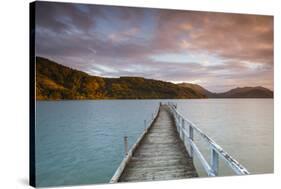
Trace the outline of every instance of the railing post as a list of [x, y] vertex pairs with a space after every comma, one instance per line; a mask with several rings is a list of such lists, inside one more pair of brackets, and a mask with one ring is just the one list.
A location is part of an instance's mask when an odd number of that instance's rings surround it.
[[186, 144], [186, 140], [185, 142], [186, 138], [184, 130], [185, 132], [185, 121], [183, 118], [182, 123], [182, 128], [183, 142], [185, 146]]
[[211, 149], [211, 168], [214, 175], [216, 176], [218, 175], [219, 159], [218, 153], [212, 148]]
[[[193, 127], [189, 124], [189, 138], [192, 142], [194, 138], [193, 130]], [[189, 144], [190, 146], [190, 157], [193, 158], [193, 148], [191, 144]]]
[[177, 130], [178, 128], [178, 122], [177, 124], [178, 118], [176, 113], [175, 112], [174, 117]]
[[177, 126], [179, 132], [180, 130], [180, 118], [178, 114], [177, 115]]
[[179, 124], [181, 124], [180, 119], [180, 117], [178, 117], [178, 132], [180, 136], [181, 129], [181, 125]]
[[124, 144], [125, 156], [129, 155], [128, 154], [128, 137], [126, 136], [124, 136]]
[[184, 141], [184, 119], [182, 117], [181, 125], [181, 129], [182, 133], [181, 131], [182, 135], [181, 137], [183, 141]]
[[147, 128], [146, 120], [144, 120], [144, 130], [148, 129]]

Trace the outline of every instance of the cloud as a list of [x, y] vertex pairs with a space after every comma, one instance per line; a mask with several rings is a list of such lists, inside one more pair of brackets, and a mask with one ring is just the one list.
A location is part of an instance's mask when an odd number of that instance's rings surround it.
[[134, 27], [124, 31], [118, 32], [113, 33], [108, 36], [109, 40], [111, 40], [111, 42], [116, 43], [125, 42], [130, 40], [135, 37], [136, 37], [137, 33], [139, 32], [139, 28]]
[[84, 5], [78, 5], [71, 3], [60, 3], [40, 2], [36, 2], [36, 27], [40, 29], [41, 28], [49, 29], [50, 31], [59, 32], [66, 32], [72, 30], [76, 30], [87, 31], [91, 29], [91, 28], [95, 26], [95, 19], [92, 18], [100, 12], [98, 6], [94, 11], [90, 9], [90, 10]]
[[173, 47], [174, 49], [181, 50], [185, 49], [188, 51], [206, 51], [210, 53], [215, 54], [223, 58], [227, 59], [246, 60], [255, 63], [264, 63], [273, 64], [273, 17], [269, 16], [265, 16], [234, 14], [200, 12], [188, 12], [182, 11], [178, 12], [174, 11], [168, 11], [162, 12], [159, 18], [158, 38], [156, 40], [160, 41], [159, 47], [164, 45], [167, 47]]
[[37, 2], [36, 7], [36, 55], [45, 56], [65, 65], [95, 75], [114, 77], [118, 77], [123, 75], [140, 76], [170, 81], [199, 81], [213, 90], [222, 90], [237, 85], [262, 85], [273, 89], [273, 16], [216, 13], [192, 11], [183, 11], [156, 9], [130, 8], [126, 7], [63, 3]]

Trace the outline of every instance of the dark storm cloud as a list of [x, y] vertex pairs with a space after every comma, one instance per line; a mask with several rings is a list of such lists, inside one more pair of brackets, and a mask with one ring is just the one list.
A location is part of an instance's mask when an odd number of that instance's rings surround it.
[[66, 32], [72, 29], [75, 30], [87, 31], [95, 26], [95, 19], [93, 19], [93, 16], [99, 13], [99, 9], [97, 8], [93, 11], [89, 10], [83, 5], [78, 5], [70, 3], [60, 3], [40, 2], [36, 2], [36, 25], [38, 28], [42, 28], [50, 30], [54, 32]]
[[[39, 54], [56, 55], [66, 56], [73, 55], [83, 55], [91, 53], [94, 51], [104, 56], [137, 56], [138, 54], [147, 53], [146, 46], [140, 41], [137, 43], [115, 44], [110, 35], [106, 34], [99, 30], [95, 30], [96, 20], [102, 18], [106, 20], [110, 20], [112, 16], [117, 16], [122, 21], [137, 29], [138, 25], [137, 21], [142, 18], [144, 13], [143, 9], [125, 9], [125, 11], [120, 7], [109, 7], [80, 5], [68, 3], [58, 3], [40, 2], [37, 4], [36, 19], [36, 40], [37, 44], [36, 46]], [[120, 35], [116, 34], [116, 38], [126, 37], [130, 38], [132, 34], [128, 33], [126, 35], [126, 27], [123, 32], [124, 33], [118, 31]], [[114, 11], [114, 15], [109, 14]], [[113, 24], [120, 24], [118, 23], [110, 23]]]

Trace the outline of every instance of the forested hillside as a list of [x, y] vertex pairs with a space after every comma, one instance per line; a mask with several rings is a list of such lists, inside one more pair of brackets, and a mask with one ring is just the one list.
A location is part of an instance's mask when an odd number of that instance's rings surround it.
[[103, 77], [92, 76], [80, 71], [69, 68], [42, 57], [36, 57], [36, 99], [41, 100], [75, 99], [177, 99], [200, 98], [205, 98], [205, 95], [197, 91], [187, 87], [184, 87], [168, 82], [138, 77], [103, 78]]

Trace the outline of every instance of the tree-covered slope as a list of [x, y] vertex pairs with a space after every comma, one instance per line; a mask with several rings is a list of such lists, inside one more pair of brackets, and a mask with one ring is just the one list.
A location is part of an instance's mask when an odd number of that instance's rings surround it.
[[199, 98], [204, 98], [207, 96], [200, 92], [187, 87], [184, 87], [168, 82], [138, 77], [103, 78], [103, 77], [92, 76], [80, 71], [69, 68], [42, 57], [36, 57], [36, 99], [41, 100], [71, 99], [176, 99]]

